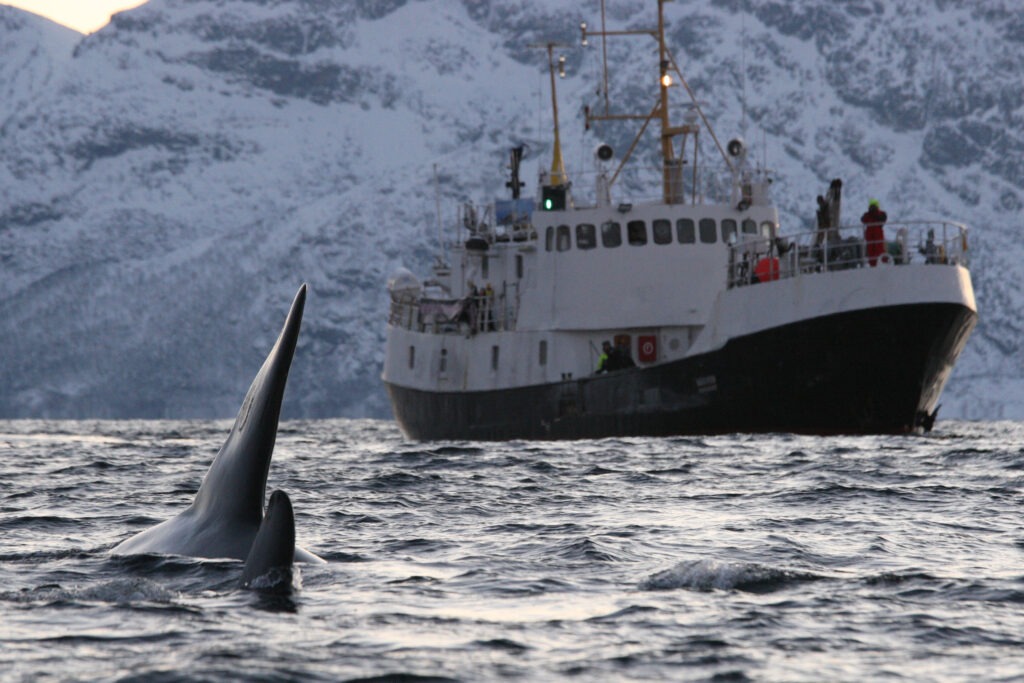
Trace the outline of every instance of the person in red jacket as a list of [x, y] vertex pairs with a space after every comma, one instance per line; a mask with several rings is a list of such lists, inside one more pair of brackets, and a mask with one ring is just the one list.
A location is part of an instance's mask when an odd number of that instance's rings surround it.
[[880, 205], [878, 199], [870, 199], [868, 211], [862, 215], [861, 220], [865, 227], [864, 235], [868, 260], [871, 266], [875, 266], [879, 256], [885, 253], [886, 249], [883, 226], [887, 219], [887, 214], [880, 209]]

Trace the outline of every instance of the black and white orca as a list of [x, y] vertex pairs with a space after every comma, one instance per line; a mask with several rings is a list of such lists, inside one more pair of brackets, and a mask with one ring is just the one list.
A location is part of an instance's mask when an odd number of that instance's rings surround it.
[[[306, 285], [302, 285], [295, 297], [282, 331], [247, 393], [228, 437], [209, 469], [191, 505], [181, 513], [120, 543], [111, 552], [116, 555], [155, 553], [207, 558], [230, 558], [245, 560], [249, 557], [264, 519], [264, 500], [267, 477], [275, 443], [285, 385], [298, 338], [306, 296]], [[294, 523], [292, 518], [291, 535], [295, 561], [319, 563], [325, 562], [313, 553], [294, 546]], [[267, 534], [286, 526], [272, 519]], [[291, 514], [290, 500], [287, 507]]]

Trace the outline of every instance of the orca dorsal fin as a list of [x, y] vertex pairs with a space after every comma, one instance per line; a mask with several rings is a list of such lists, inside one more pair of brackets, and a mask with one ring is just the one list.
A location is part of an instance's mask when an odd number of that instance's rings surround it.
[[262, 592], [281, 593], [291, 592], [293, 581], [293, 560], [295, 552], [295, 535], [294, 512], [288, 495], [280, 490], [275, 490], [271, 495], [264, 518], [248, 555], [240, 582], [241, 587]]
[[[295, 296], [280, 335], [248, 390], [231, 431], [207, 472], [191, 505], [180, 514], [121, 543], [110, 552], [116, 555], [147, 553], [175, 554], [196, 557], [245, 559], [261, 525], [267, 478], [275, 444], [285, 386], [300, 330], [307, 289], [304, 283]], [[299, 561], [322, 562], [319, 557], [298, 548]]]
[[198, 515], [230, 516], [257, 526], [262, 518], [266, 481], [275, 444], [284, 392], [301, 325], [306, 295], [306, 284], [298, 290], [277, 340], [250, 386], [228, 437], [211, 465], [193, 502], [193, 507]]

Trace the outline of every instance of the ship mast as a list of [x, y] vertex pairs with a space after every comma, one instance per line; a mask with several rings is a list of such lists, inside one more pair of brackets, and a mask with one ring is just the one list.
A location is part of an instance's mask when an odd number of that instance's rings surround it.
[[682, 160], [676, 160], [674, 156], [673, 139], [676, 135], [690, 133], [689, 128], [681, 129], [673, 129], [670, 125], [668, 88], [672, 85], [671, 75], [667, 72], [669, 64], [664, 38], [663, 0], [658, 1], [658, 22], [657, 37], [659, 45], [659, 101], [661, 129], [661, 141], [663, 165], [663, 196], [666, 204], [682, 203]]
[[[560, 210], [565, 208], [566, 203], [567, 191], [570, 186], [569, 178], [565, 170], [561, 149], [556, 86], [554, 49], [567, 46], [561, 43], [549, 42], [548, 43], [528, 46], [535, 48], [543, 48], [547, 49], [550, 80], [554, 133], [553, 152], [551, 168], [546, 184], [542, 187], [542, 209], [547, 210]], [[565, 57], [560, 55], [557, 61], [559, 77], [565, 78]]]
[[[568, 183], [568, 177], [565, 170], [560, 145], [558, 111], [555, 72], [555, 64], [553, 52], [555, 47], [564, 47], [560, 44], [550, 42], [545, 45], [548, 55], [554, 130], [554, 146], [549, 183], [553, 186], [562, 186]], [[559, 66], [559, 76], [564, 78], [565, 72], [564, 67], [565, 57], [560, 55], [558, 62]]]
[[[605, 110], [603, 114], [594, 114], [589, 107], [585, 107], [586, 126], [588, 130], [592, 121], [629, 120], [642, 120], [643, 124], [609, 182], [609, 186], [614, 182], [625, 165], [650, 122], [656, 117], [660, 122], [663, 186], [663, 201], [667, 204], [678, 204], [684, 202], [683, 171], [687, 135], [694, 135], [693, 201], [696, 202], [696, 182], [697, 176], [696, 159], [698, 127], [695, 117], [680, 126], [672, 126], [669, 115], [669, 88], [675, 85], [670, 70], [674, 71], [690, 96], [694, 107], [711, 135], [727, 164], [732, 165], [714, 134], [693, 94], [679, 70], [665, 43], [664, 4], [667, 0], [658, 0], [658, 25], [656, 30], [637, 30], [607, 31], [604, 25], [604, 0], [602, 0], [602, 26], [600, 31], [588, 31], [586, 23], [581, 24], [582, 44], [586, 47], [588, 35], [601, 35], [603, 43], [610, 36], [644, 35], [654, 37], [658, 42], [659, 68], [659, 98], [648, 114], [611, 114], [609, 110], [607, 80], [607, 58], [604, 63]], [[682, 136], [678, 157], [675, 150], [674, 138]]]

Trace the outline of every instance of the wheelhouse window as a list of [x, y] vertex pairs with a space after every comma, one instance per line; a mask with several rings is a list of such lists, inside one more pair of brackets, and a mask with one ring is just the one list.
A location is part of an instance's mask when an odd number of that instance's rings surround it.
[[545, 249], [549, 252], [553, 250], [554, 242], [554, 226], [547, 226], [545, 234]]
[[557, 250], [560, 252], [569, 250], [571, 246], [570, 233], [570, 227], [567, 225], [560, 225], [557, 229]]
[[524, 272], [524, 262], [522, 254], [517, 254], [515, 259], [516, 269], [516, 273], [517, 279], [522, 279]]
[[737, 233], [737, 222], [733, 219], [723, 219], [721, 225], [722, 241], [728, 244], [735, 240]]
[[671, 221], [664, 219], [655, 219], [652, 224], [652, 233], [654, 243], [660, 245], [672, 243], [672, 234]]
[[442, 348], [440, 352], [439, 369], [439, 373], [445, 373], [447, 369], [447, 350]]
[[596, 247], [596, 230], [594, 224], [580, 224], [576, 226], [576, 238], [577, 248], [582, 250], [591, 249]]
[[748, 218], [742, 222], [742, 231], [744, 235], [756, 235], [758, 234], [756, 221]]
[[772, 238], [777, 232], [775, 223], [771, 221], [763, 221], [761, 224], [761, 235], [766, 238]]
[[601, 229], [602, 246], [608, 248], [612, 248], [620, 246], [622, 242], [621, 227], [619, 222], [609, 221], [602, 224]]
[[640, 220], [629, 221], [627, 225], [627, 232], [629, 244], [635, 246], [641, 246], [647, 244], [647, 232], [645, 222]]
[[716, 223], [714, 219], [704, 218], [699, 221], [699, 229], [700, 241], [703, 243], [715, 243], [717, 237], [716, 232]]
[[408, 367], [413, 370], [415, 366], [415, 347], [410, 345], [408, 356]]
[[542, 339], [539, 343], [538, 356], [539, 366], [546, 366], [547, 362], [548, 348], [547, 341]]
[[683, 218], [678, 220], [676, 225], [677, 231], [677, 238], [679, 243], [688, 244], [696, 242], [696, 235], [695, 224], [693, 220], [688, 218]]
[[492, 346], [491, 362], [491, 366], [493, 371], [497, 371], [499, 363], [499, 354], [500, 348], [496, 345]]

